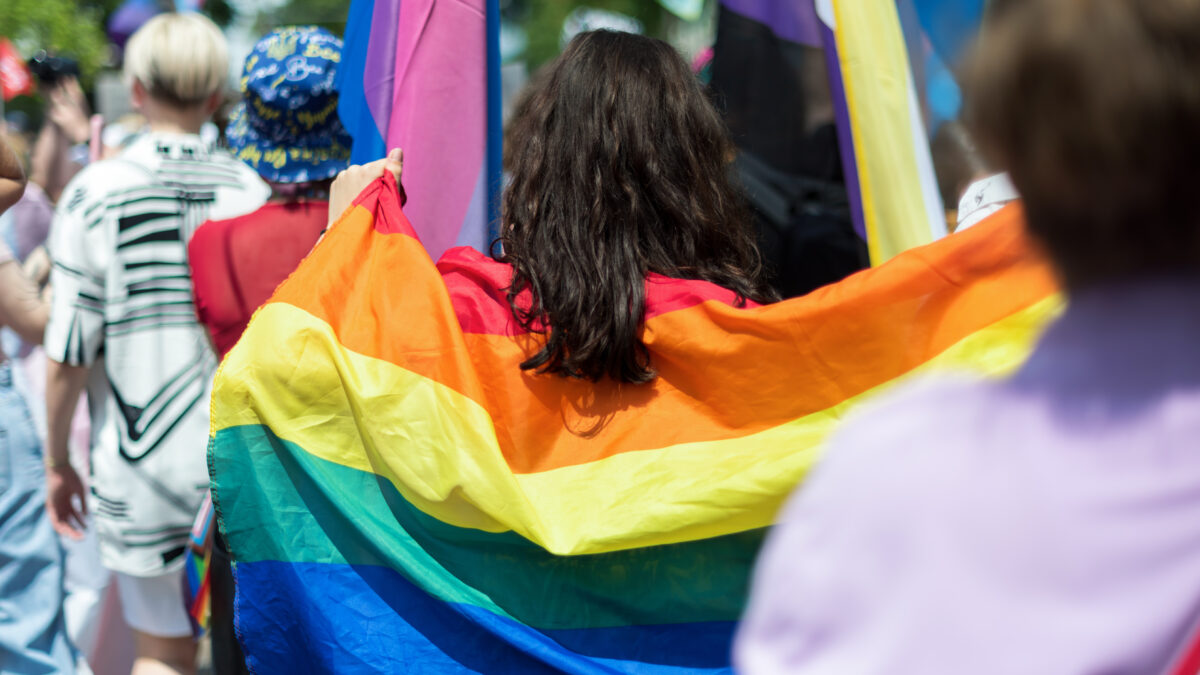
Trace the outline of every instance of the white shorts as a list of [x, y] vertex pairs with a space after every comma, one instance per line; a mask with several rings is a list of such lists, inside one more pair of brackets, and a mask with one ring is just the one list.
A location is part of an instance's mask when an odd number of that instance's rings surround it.
[[114, 572], [124, 617], [130, 627], [142, 633], [163, 638], [190, 637], [194, 634], [184, 605], [183, 570], [178, 570], [161, 576], [140, 577]]

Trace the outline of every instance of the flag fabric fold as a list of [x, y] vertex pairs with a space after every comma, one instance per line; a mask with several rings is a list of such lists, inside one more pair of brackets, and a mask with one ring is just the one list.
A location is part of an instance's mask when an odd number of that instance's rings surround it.
[[1019, 209], [1010, 208], [968, 231], [910, 252], [813, 294], [775, 305], [740, 307], [731, 293], [705, 282], [649, 277], [644, 335], [658, 377], [649, 385], [594, 384], [520, 370], [519, 365], [544, 339], [517, 326], [504, 299], [511, 269], [468, 249], [451, 249], [435, 267], [400, 206], [394, 181], [386, 176], [365, 191], [253, 321], [220, 369], [214, 391], [209, 465], [221, 527], [235, 563], [237, 628], [253, 672], [492, 672], [647, 673], [728, 672], [731, 636], [743, 606], [754, 556], [779, 506], [819, 457], [823, 441], [847, 412], [873, 395], [928, 370], [947, 368], [1000, 375], [1022, 363], [1041, 327], [1061, 308], [1054, 280], [1024, 239]]

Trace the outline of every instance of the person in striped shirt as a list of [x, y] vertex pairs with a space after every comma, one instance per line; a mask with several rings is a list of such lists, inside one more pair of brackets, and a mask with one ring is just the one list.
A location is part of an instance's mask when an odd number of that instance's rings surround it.
[[[195, 652], [191, 626], [181, 599], [183, 555], [191, 524], [208, 484], [205, 454], [208, 432], [209, 389], [216, 362], [194, 310], [186, 244], [200, 224], [212, 218], [229, 218], [258, 209], [269, 196], [269, 189], [253, 171], [199, 136], [200, 128], [218, 106], [228, 69], [227, 47], [220, 30], [201, 14], [160, 14], [129, 39], [124, 67], [135, 104], [147, 119], [149, 131], [115, 157], [92, 164], [70, 181], [58, 205], [49, 241], [54, 297], [47, 330], [48, 504], [56, 530], [68, 536], [80, 536], [90, 509], [105, 566], [113, 570], [126, 619], [135, 632], [137, 658], [133, 673], [192, 672]], [[69, 425], [79, 394], [86, 385], [92, 414], [91, 496], [85, 499], [77, 471], [66, 454]]]

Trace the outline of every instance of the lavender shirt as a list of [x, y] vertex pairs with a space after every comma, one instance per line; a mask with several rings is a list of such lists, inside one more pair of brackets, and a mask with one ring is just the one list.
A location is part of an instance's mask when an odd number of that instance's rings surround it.
[[1163, 672], [1200, 612], [1200, 280], [1162, 280], [1081, 293], [1042, 339], [1028, 363], [1011, 379], [991, 382], [927, 381], [892, 396], [849, 422], [833, 441], [824, 462], [788, 505], [759, 562], [749, 608], [735, 644], [735, 661], [740, 673], [933, 674], [1107, 675]]

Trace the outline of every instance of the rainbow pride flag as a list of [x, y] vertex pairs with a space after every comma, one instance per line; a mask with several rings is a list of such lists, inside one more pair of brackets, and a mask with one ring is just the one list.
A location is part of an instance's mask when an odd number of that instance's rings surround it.
[[818, 459], [824, 440], [848, 411], [883, 390], [932, 369], [961, 369], [990, 374], [1008, 373], [1025, 359], [1041, 327], [1061, 309], [1055, 282], [1024, 239], [1019, 208], [1011, 207], [982, 224], [803, 297], [770, 306], [736, 307], [732, 294], [709, 283], [649, 277], [644, 339], [659, 377], [646, 386], [599, 385], [521, 371], [517, 365], [542, 338], [519, 330], [503, 297], [511, 269], [470, 249], [451, 249], [435, 267], [402, 210], [390, 175], [370, 186], [256, 316], [216, 377], [210, 457], [214, 501], [235, 565], [237, 630], [254, 672], [727, 673], [729, 647], [757, 550], [780, 504]]
[[211, 615], [211, 569], [212, 533], [214, 510], [210, 494], [206, 494], [197, 515], [190, 533], [184, 561], [184, 601], [195, 635], [202, 635], [209, 627]]
[[429, 250], [435, 257], [452, 246], [467, 245], [484, 252], [489, 242], [489, 225], [494, 219], [500, 175], [499, 0], [352, 0], [348, 13], [342, 62], [338, 72], [339, 116], [353, 139], [351, 161], [360, 164], [384, 157], [391, 147], [404, 149], [404, 181], [413, 198], [407, 205]]

